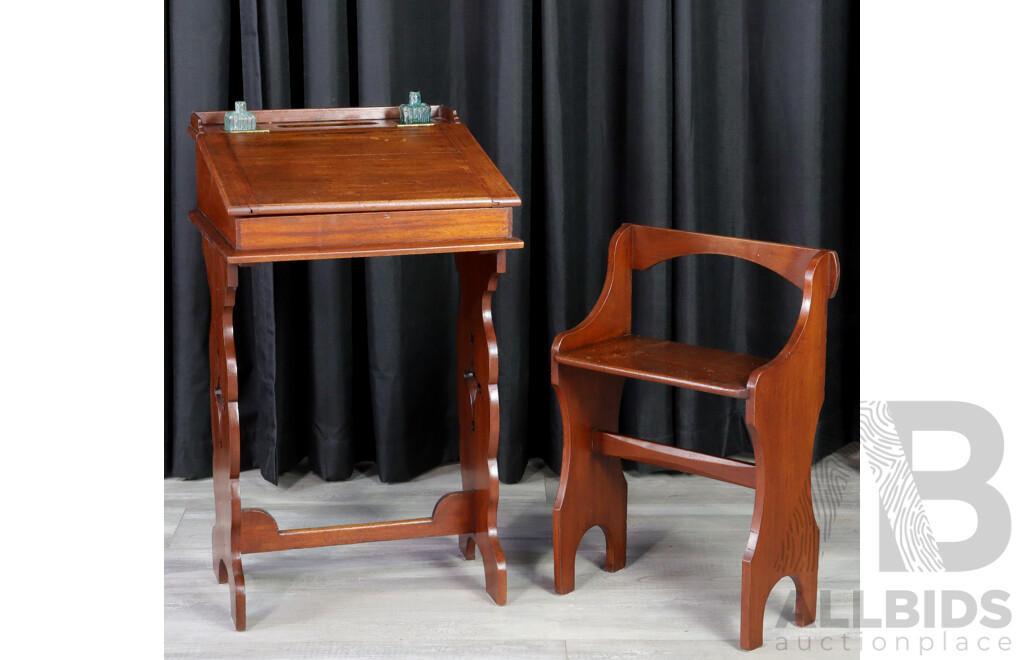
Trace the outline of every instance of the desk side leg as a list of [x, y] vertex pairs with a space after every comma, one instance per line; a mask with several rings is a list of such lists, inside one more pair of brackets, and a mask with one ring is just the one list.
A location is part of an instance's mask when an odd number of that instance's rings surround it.
[[499, 437], [498, 371], [498, 348], [492, 320], [491, 301], [500, 273], [505, 272], [506, 251], [486, 253], [467, 252], [454, 254], [460, 281], [460, 303], [457, 330], [458, 379], [457, 389], [460, 425], [460, 454], [463, 488], [475, 492], [474, 513], [475, 526], [473, 532], [460, 535], [460, 548], [467, 559], [474, 559], [475, 549], [479, 548], [484, 565], [487, 592], [498, 605], [506, 604], [507, 590], [505, 558], [498, 539], [496, 523], [499, 487], [496, 457]]
[[211, 385], [210, 392], [213, 445], [213, 473], [215, 504], [215, 525], [212, 533], [213, 567], [219, 583], [230, 583], [231, 611], [236, 630], [243, 631], [246, 626], [244, 578], [241, 561], [241, 509], [239, 488], [240, 450], [237, 369], [233, 330], [233, 311], [238, 283], [238, 265], [230, 264], [211, 242], [204, 237], [203, 250], [211, 298], [211, 323], [209, 340]]

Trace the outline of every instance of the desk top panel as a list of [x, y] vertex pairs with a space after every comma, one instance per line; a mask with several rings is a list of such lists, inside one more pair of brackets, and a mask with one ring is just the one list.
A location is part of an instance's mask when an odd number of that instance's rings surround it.
[[190, 132], [196, 140], [198, 157], [205, 161], [228, 216], [238, 216], [503, 207], [519, 206], [520, 200], [454, 112], [442, 106], [433, 107], [431, 125], [405, 127], [397, 125], [397, 108], [354, 108], [256, 111], [258, 131], [233, 133], [223, 131], [223, 112], [193, 114]]

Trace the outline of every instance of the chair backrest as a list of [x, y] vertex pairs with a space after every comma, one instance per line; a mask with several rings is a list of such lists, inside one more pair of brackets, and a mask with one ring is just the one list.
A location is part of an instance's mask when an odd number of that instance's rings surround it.
[[[575, 327], [556, 336], [552, 346], [552, 382], [557, 384], [557, 371], [554, 359], [555, 353], [587, 345], [602, 340], [630, 334], [632, 326], [632, 270], [645, 270], [670, 258], [698, 254], [712, 254], [744, 259], [771, 270], [802, 290], [803, 296], [799, 318], [784, 351], [797, 346], [824, 345], [825, 301], [836, 294], [839, 278], [838, 257], [834, 251], [629, 224], [624, 224], [611, 236], [607, 271], [604, 286], [597, 302], [586, 318]], [[814, 359], [825, 359], [823, 352]]]
[[775, 272], [799, 288], [803, 288], [807, 269], [812, 259], [825, 251], [829, 254], [828, 294], [831, 299], [838, 289], [839, 273], [838, 257], [833, 251], [783, 244], [720, 236], [648, 226], [626, 224], [619, 230], [632, 232], [631, 251], [631, 264], [633, 270], [645, 270], [665, 260], [681, 256], [700, 254], [712, 254], [736, 257], [758, 264]]

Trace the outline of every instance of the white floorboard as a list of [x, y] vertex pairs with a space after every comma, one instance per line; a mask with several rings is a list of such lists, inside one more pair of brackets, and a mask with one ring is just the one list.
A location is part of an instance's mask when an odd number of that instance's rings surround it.
[[[548, 469], [531, 464], [522, 483], [500, 486], [499, 533], [508, 564], [508, 605], [496, 607], [485, 593], [481, 560], [462, 561], [454, 537], [424, 539], [244, 555], [249, 630], [238, 634], [231, 625], [227, 586], [215, 583], [210, 551], [213, 505], [212, 480], [165, 480], [165, 656], [171, 658], [692, 658], [855, 657], [860, 633], [850, 625], [854, 593], [859, 586], [859, 498], [856, 443], [815, 465], [815, 508], [823, 538], [819, 575], [819, 621], [805, 629], [792, 625], [793, 585], [788, 579], [778, 583], [769, 600], [765, 618], [765, 645], [750, 656], [739, 650], [740, 566], [752, 516], [753, 490], [683, 474], [627, 475], [629, 490], [627, 566], [613, 575], [603, 571], [604, 538], [597, 528], [586, 533], [577, 556], [576, 591], [563, 597], [553, 594], [551, 512], [558, 477]], [[457, 465], [448, 465], [406, 484], [382, 485], [372, 471], [339, 483], [325, 483], [314, 475], [290, 473], [275, 487], [250, 470], [242, 474], [242, 506], [267, 508], [285, 529], [428, 516], [438, 496], [461, 487]], [[830, 600], [831, 625], [823, 626], [825, 596]]]

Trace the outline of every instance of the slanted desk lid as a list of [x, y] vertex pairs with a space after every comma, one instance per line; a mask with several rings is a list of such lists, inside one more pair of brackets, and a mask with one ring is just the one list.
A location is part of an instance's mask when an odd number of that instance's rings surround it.
[[200, 157], [204, 159], [217, 185], [227, 214], [236, 216], [501, 207], [520, 206], [520, 200], [454, 112], [435, 105], [430, 126], [402, 127], [397, 124], [397, 108], [363, 108], [320, 110], [257, 111], [258, 132], [228, 133], [220, 125], [224, 113], [198, 113], [193, 116], [192, 130]]

